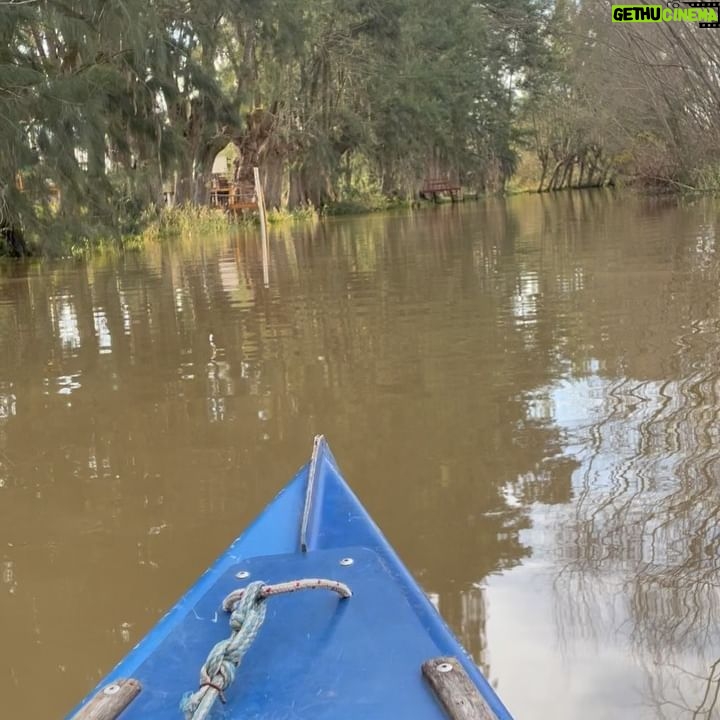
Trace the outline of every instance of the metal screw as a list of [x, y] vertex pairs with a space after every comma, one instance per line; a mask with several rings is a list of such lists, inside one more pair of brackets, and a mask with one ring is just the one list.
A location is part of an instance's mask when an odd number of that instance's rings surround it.
[[106, 695], [113, 695], [119, 692], [120, 690], [120, 686], [116, 684], [113, 684], [108, 686], [102, 691]]
[[249, 577], [250, 576], [250, 572], [245, 570], [237, 572], [235, 576], [239, 579], [245, 579]]
[[436, 668], [438, 672], [445, 673], [449, 672], [453, 670], [453, 665], [450, 663], [444, 662], [437, 665]]
[[353, 564], [354, 563], [354, 559], [349, 557], [345, 557], [340, 560], [340, 565], [345, 566], [349, 566]]

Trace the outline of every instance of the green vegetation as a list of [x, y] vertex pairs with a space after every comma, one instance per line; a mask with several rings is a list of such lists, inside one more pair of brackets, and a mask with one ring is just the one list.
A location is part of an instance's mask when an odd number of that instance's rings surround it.
[[581, 3], [556, 0], [547, 26], [548, 66], [533, 68], [523, 114], [526, 145], [539, 162], [538, 190], [613, 184], [632, 185], [655, 191], [716, 191], [720, 158], [720, 37], [714, 29], [702, 29], [693, 23], [622, 24], [610, 22], [610, 2]]
[[[18, 255], [37, 249], [92, 246], [99, 238], [153, 237], [228, 221], [207, 210], [213, 161], [223, 151], [239, 180], [251, 177], [253, 166], [260, 166], [267, 203], [276, 222], [289, 216], [388, 208], [413, 200], [426, 177], [446, 176], [477, 193], [505, 192], [521, 157], [522, 176], [510, 188], [550, 190], [614, 183], [617, 177], [655, 187], [717, 189], [720, 77], [717, 33], [674, 22], [637, 26], [610, 23], [609, 5], [550, 0], [459, 0], [441, 8], [429, 0], [274, 0], [270, 2], [211, 0], [29, 0], [0, 3], [0, 252]], [[183, 210], [164, 210], [169, 199]]]
[[225, 229], [228, 224], [228, 216], [222, 210], [203, 206], [197, 207], [187, 205], [180, 207], [163, 209], [146, 218], [142, 233], [124, 238], [125, 242], [156, 240], [180, 235], [185, 236], [190, 234], [194, 231], [217, 231]]
[[[159, 212], [167, 194], [178, 204], [206, 205], [213, 160], [229, 143], [236, 148], [239, 177], [250, 177], [253, 165], [261, 167], [268, 206], [282, 213], [297, 207], [347, 207], [369, 192], [395, 198], [410, 198], [426, 175], [452, 174], [482, 189], [501, 189], [514, 167], [514, 117], [517, 107], [508, 79], [521, 77], [541, 50], [542, 8], [531, 0], [505, 0], [490, 7], [462, 0], [440, 10], [431, 0], [344, 0], [249, 2], [228, 0], [39, 0], [0, 4], [0, 225], [12, 252], [21, 253], [27, 240], [80, 244], [99, 238], [137, 235], [154, 222], [158, 233], [169, 224]], [[513, 30], [521, 18], [526, 29]]]

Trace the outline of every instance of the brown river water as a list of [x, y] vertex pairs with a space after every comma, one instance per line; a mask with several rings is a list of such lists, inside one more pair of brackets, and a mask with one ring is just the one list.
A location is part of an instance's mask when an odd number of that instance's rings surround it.
[[60, 718], [116, 663], [305, 462], [315, 433], [324, 432], [349, 482], [518, 719], [720, 718], [720, 605], [718, 567], [720, 542], [720, 254], [716, 205], [588, 193], [508, 198], [393, 215], [338, 219], [273, 229], [269, 286], [264, 285], [257, 233], [191, 238], [120, 256], [0, 266], [0, 685], [1, 718]]

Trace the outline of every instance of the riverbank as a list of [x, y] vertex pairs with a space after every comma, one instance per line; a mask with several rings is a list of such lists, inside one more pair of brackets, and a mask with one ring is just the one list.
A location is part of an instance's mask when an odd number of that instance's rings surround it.
[[[174, 207], [167, 207], [155, 212], [146, 212], [136, 221], [137, 231], [112, 237], [56, 238], [49, 227], [43, 237], [26, 238], [24, 255], [31, 257], [82, 257], [96, 253], [143, 249], [150, 244], [175, 238], [191, 238], [200, 234], [221, 233], [240, 228], [250, 228], [260, 225], [257, 213], [230, 214], [221, 209], [187, 205]], [[363, 215], [398, 210], [416, 210], [429, 209], [451, 202], [443, 198], [438, 201], [390, 198], [377, 193], [344, 199], [318, 208], [309, 205], [289, 210], [272, 209], [267, 213], [270, 226], [276, 226], [318, 220], [323, 217]], [[538, 192], [537, 185], [526, 177], [520, 177], [518, 181], [509, 183], [504, 193], [466, 195], [465, 202], [493, 197], [540, 194], [550, 196], [567, 191], [605, 190], [617, 193], [662, 197], [675, 196], [679, 198], [718, 194], [720, 188], [698, 188], [678, 183], [667, 183], [649, 187], [644, 183], [633, 183], [629, 177], [604, 188], [590, 187], [566, 187], [557, 190]], [[0, 258], [17, 257], [16, 249], [0, 234]]]
[[[44, 235], [26, 238], [23, 255], [29, 257], [46, 256], [53, 257], [64, 256], [81, 257], [95, 252], [113, 249], [139, 250], [148, 244], [178, 237], [187, 237], [199, 234], [226, 232], [234, 228], [247, 228], [259, 225], [259, 219], [256, 213], [232, 214], [217, 208], [187, 205], [164, 208], [156, 212], [146, 212], [137, 221], [137, 231], [130, 233], [124, 233], [114, 237], [101, 236], [96, 238], [53, 237], [51, 226]], [[324, 216], [342, 216], [357, 215], [411, 208], [433, 207], [436, 203], [425, 201], [409, 201], [373, 195], [343, 200], [318, 208], [308, 205], [289, 210], [270, 209], [267, 215], [268, 223], [272, 226], [316, 220]], [[18, 257], [15, 248], [0, 235], [0, 257]]]

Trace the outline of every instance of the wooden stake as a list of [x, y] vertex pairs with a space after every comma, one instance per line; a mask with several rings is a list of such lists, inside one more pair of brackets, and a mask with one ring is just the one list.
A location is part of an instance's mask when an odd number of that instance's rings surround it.
[[105, 687], [96, 693], [91, 700], [76, 713], [71, 720], [115, 720], [130, 704], [141, 691], [141, 685], [136, 679], [121, 679]]
[[269, 286], [269, 251], [267, 229], [267, 223], [266, 210], [262, 185], [260, 179], [259, 168], [255, 167], [253, 169], [254, 175], [255, 189], [261, 226], [262, 254], [263, 274], [265, 287]]

